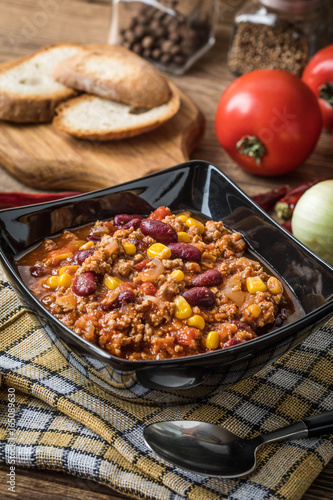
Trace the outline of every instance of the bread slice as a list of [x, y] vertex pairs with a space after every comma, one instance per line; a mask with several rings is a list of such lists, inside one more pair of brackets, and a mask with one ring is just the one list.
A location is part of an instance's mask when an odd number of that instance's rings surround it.
[[141, 108], [135, 108], [130, 105], [90, 95], [83, 95], [63, 103], [56, 110], [57, 114], [52, 123], [59, 129], [69, 134], [82, 139], [104, 141], [132, 137], [153, 130], [168, 120], [177, 113], [180, 105], [180, 99], [178, 93], [174, 90], [171, 97], [167, 103], [161, 105], [151, 109]]
[[129, 104], [134, 107], [153, 108], [168, 102], [171, 96], [171, 91], [165, 78], [154, 66], [132, 52], [123, 47], [109, 45], [100, 50], [88, 50], [61, 62], [55, 69], [53, 75], [56, 80], [68, 86], [87, 93]]
[[32, 55], [7, 63], [0, 65], [0, 119], [21, 123], [36, 123], [52, 121], [57, 106], [61, 102], [77, 95], [76, 91], [54, 80], [52, 76], [55, 67], [62, 60], [84, 51], [81, 46], [74, 44], [59, 44], [42, 49]]

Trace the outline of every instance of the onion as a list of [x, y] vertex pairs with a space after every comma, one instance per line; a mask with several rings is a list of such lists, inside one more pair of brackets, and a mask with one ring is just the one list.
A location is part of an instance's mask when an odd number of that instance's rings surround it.
[[149, 295], [145, 295], [144, 298], [144, 299], [157, 305], [160, 309], [165, 309], [163, 308], [167, 305], [166, 304], [161, 298], [154, 296]]
[[119, 247], [119, 246], [116, 239], [112, 239], [108, 245], [107, 244], [106, 250], [110, 257]]
[[164, 271], [164, 267], [160, 259], [158, 258], [153, 258], [150, 263], [150, 267], [147, 269], [138, 274], [138, 278], [145, 282], [148, 281], [155, 281]]
[[241, 282], [239, 277], [236, 273], [236, 275], [230, 276], [225, 282], [221, 290], [222, 290], [223, 293], [239, 307], [241, 307], [244, 301], [245, 297], [245, 295], [243, 291], [242, 293], [241, 286]]
[[320, 257], [325, 260], [331, 265], [333, 265], [333, 180], [326, 180], [315, 185], [307, 190], [298, 201], [294, 210], [291, 223], [293, 235]]

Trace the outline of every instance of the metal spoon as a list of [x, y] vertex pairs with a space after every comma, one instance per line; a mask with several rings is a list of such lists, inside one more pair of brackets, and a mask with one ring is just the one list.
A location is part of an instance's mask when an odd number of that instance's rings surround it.
[[259, 447], [266, 443], [279, 440], [305, 438], [333, 432], [333, 410], [316, 416], [305, 419], [269, 433], [248, 440], [240, 438], [233, 433], [217, 425], [198, 421], [165, 421], [148, 425], [144, 430], [144, 438], [149, 447], [160, 457], [178, 467], [200, 475], [233, 478], [242, 476], [250, 473], [256, 468], [256, 453]]

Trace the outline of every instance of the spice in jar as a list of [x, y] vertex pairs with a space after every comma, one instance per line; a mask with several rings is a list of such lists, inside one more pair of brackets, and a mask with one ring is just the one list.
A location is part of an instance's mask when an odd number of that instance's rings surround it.
[[238, 25], [230, 52], [228, 64], [231, 71], [238, 75], [257, 69], [262, 69], [267, 68], [284, 70], [300, 76], [308, 59], [309, 53], [309, 43], [301, 28], [300, 28], [289, 22], [281, 20], [273, 26], [262, 24], [254, 24], [250, 22], [243, 22]]
[[235, 16], [234, 27], [228, 61], [229, 69], [237, 76], [256, 69], [278, 69], [288, 71], [297, 76], [301, 75], [308, 60], [315, 52], [328, 43], [330, 28], [329, 6], [327, 0], [248, 0]]
[[114, 10], [109, 42], [122, 45], [160, 67], [180, 75], [201, 55], [214, 43], [213, 21], [215, 9], [215, 1], [175, 1], [156, 2], [152, 5], [144, 2], [114, 2]]

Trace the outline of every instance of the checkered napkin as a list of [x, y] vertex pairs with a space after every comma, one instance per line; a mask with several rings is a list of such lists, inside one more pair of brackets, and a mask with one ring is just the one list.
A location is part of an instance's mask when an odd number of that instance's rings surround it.
[[14, 459], [17, 466], [63, 471], [107, 485], [122, 493], [136, 498], [208, 500], [226, 498], [234, 500], [299, 499], [333, 455], [333, 436], [272, 443], [259, 450], [257, 470], [245, 478], [234, 480], [204, 477], [186, 472], [163, 462], [146, 447], [142, 436], [144, 426], [155, 421], [173, 419], [196, 419], [223, 425], [242, 437], [251, 438], [301, 419], [333, 408], [333, 319], [276, 362], [224, 392], [207, 397], [199, 402], [181, 405], [145, 405], [128, 402], [114, 396], [97, 386], [83, 373], [70, 364], [56, 342], [52, 342], [37, 319], [19, 300], [7, 281], [3, 280], [0, 284], [0, 370], [3, 382], [0, 392], [0, 462], [9, 464]]

